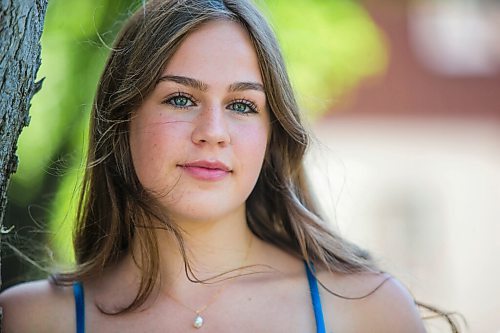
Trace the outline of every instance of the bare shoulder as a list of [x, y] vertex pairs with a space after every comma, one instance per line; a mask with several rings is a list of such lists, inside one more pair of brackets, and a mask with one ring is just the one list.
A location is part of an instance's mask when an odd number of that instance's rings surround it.
[[414, 299], [407, 289], [396, 279], [388, 274], [376, 273], [366, 273], [342, 275], [322, 272], [318, 278], [323, 281], [325, 285], [330, 291], [322, 289], [322, 298], [324, 294], [324, 313], [333, 331], [350, 332], [382, 332], [387, 333], [398, 332], [417, 333], [426, 332]]
[[0, 294], [0, 303], [3, 313], [3, 332], [7, 333], [36, 332], [68, 332], [73, 331], [74, 316], [74, 304], [72, 291], [70, 287], [61, 287], [53, 285], [46, 280], [39, 280], [41, 281], [28, 282], [9, 288]]

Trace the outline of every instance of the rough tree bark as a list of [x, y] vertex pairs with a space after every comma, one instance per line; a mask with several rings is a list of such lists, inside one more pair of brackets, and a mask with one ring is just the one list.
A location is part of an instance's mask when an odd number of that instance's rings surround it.
[[[29, 111], [31, 98], [41, 87], [41, 81], [35, 83], [36, 74], [41, 62], [40, 54], [41, 50], [40, 41], [48, 0], [0, 0], [0, 221], [1, 233], [5, 232], [2, 224], [8, 197], [6, 193], [11, 174], [16, 171], [18, 160], [16, 152], [18, 138], [24, 126], [28, 125], [30, 120]], [[0, 313], [0, 330], [1, 328], [1, 311]]]

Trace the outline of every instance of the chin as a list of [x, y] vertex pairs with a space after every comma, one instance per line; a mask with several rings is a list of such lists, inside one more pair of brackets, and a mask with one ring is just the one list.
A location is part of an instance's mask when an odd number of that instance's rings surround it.
[[204, 204], [197, 205], [194, 209], [192, 209], [169, 211], [169, 214], [174, 222], [180, 225], [184, 223], [203, 223], [216, 222], [226, 220], [245, 219], [245, 206], [244, 204], [236, 208], [233, 207], [225, 209], [219, 205], [212, 203], [208, 205]]

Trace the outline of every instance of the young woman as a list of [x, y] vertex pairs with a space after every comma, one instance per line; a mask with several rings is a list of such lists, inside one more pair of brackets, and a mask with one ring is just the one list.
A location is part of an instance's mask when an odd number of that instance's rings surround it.
[[366, 253], [339, 237], [318, 214], [305, 178], [303, 160], [308, 142], [275, 36], [259, 12], [247, 0], [160, 0], [145, 4], [130, 18], [117, 39], [99, 84], [91, 118], [88, 160], [80, 202], [74, 242], [77, 265], [73, 273], [57, 274], [48, 280], [27, 283], [7, 290], [0, 297], [4, 315], [4, 332], [258, 332], [425, 332], [424, 327], [412, 297], [395, 279], [379, 271]]

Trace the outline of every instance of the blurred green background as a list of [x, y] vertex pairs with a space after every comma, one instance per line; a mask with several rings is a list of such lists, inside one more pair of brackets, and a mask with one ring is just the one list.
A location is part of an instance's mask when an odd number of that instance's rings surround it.
[[[114, 0], [86, 0], [72, 1], [50, 0], [42, 40], [42, 64], [37, 77], [45, 79], [42, 90], [32, 99], [31, 124], [23, 132], [20, 138], [18, 152], [20, 160], [19, 169], [11, 181], [9, 192], [9, 203], [4, 223], [6, 227], [15, 226], [4, 245], [3, 276], [3, 288], [24, 280], [47, 275], [26, 259], [31, 258], [43, 266], [57, 267], [72, 263], [71, 233], [80, 177], [83, 169], [89, 112], [99, 76], [114, 38], [122, 23], [140, 3], [136, 1]], [[360, 4], [354, 1], [288, 0], [259, 1], [259, 5], [272, 22], [282, 46], [294, 87], [303, 110], [311, 121], [333, 107], [340, 97], [363, 80], [382, 73], [387, 66], [388, 56], [383, 35]], [[19, 251], [27, 258], [21, 259], [15, 253]]]

